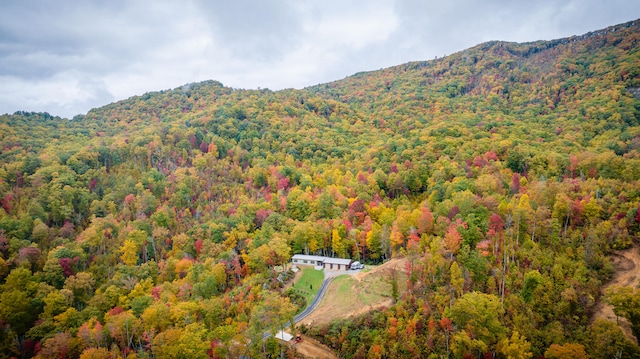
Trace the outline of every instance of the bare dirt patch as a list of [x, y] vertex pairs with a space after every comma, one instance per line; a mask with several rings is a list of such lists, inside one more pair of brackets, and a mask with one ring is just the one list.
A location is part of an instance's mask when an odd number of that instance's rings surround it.
[[324, 324], [336, 319], [350, 317], [388, 306], [393, 305], [392, 290], [393, 271], [398, 285], [399, 293], [403, 293], [406, 289], [407, 276], [404, 272], [407, 259], [399, 258], [387, 262], [380, 266], [370, 267], [357, 273], [352, 273], [334, 278], [328, 288], [323, 300], [315, 311], [306, 318], [299, 324], [308, 325]]
[[295, 345], [297, 353], [307, 358], [334, 359], [339, 359], [331, 350], [331, 349], [321, 344], [315, 340], [306, 336], [302, 335], [303, 341]]
[[[632, 248], [614, 253], [613, 258], [613, 262], [615, 270], [612, 280], [601, 289], [602, 296], [600, 301], [597, 305], [594, 313], [593, 320], [602, 319], [616, 322], [616, 316], [611, 305], [607, 304], [604, 300], [604, 295], [609, 288], [616, 287], [630, 287], [637, 288], [640, 283], [640, 254], [637, 247]], [[617, 322], [627, 338], [637, 344], [637, 339], [633, 336], [629, 322], [624, 318], [618, 318]]]

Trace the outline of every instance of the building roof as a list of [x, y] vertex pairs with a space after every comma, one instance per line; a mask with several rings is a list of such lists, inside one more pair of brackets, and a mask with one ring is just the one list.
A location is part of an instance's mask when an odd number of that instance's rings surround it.
[[352, 261], [351, 259], [335, 258], [325, 257], [324, 263], [331, 264], [349, 265]]
[[296, 254], [292, 256], [292, 260], [294, 259], [303, 260], [320, 261], [324, 261], [326, 258], [327, 257], [311, 255]]
[[292, 335], [281, 330], [275, 335], [276, 338], [284, 341], [287, 342], [291, 341], [293, 339], [293, 335]]
[[331, 264], [349, 265], [352, 261], [351, 259], [337, 258], [310, 255], [296, 254], [292, 256], [292, 260], [296, 260], [319, 261], [324, 263]]

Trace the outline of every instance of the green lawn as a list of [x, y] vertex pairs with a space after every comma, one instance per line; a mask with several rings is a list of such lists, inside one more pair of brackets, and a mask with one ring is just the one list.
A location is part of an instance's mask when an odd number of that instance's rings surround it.
[[311, 302], [320, 288], [322, 284], [324, 277], [323, 271], [317, 270], [313, 268], [309, 267], [301, 268], [302, 272], [302, 275], [298, 281], [293, 284], [292, 288], [298, 293], [305, 297], [307, 305], [308, 306]]
[[333, 282], [336, 287], [337, 285], [338, 295], [342, 297], [349, 298], [353, 293], [353, 288], [355, 281], [351, 276], [347, 275], [342, 275], [335, 278]]

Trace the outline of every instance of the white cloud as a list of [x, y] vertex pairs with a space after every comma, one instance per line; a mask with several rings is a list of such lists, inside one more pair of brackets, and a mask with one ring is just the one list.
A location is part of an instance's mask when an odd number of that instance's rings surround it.
[[386, 8], [368, 8], [358, 9], [357, 13], [344, 13], [333, 16], [325, 16], [321, 18], [317, 22], [312, 19], [305, 28], [305, 35], [312, 39], [322, 41], [322, 46], [331, 48], [336, 45], [345, 46], [352, 50], [358, 50], [370, 44], [386, 40], [398, 27], [398, 20], [393, 12], [393, 8], [390, 7]]
[[63, 114], [69, 118], [81, 112], [76, 110], [80, 106], [87, 109], [93, 107], [106, 104], [115, 99], [107, 90], [105, 84], [98, 80], [91, 79], [80, 73], [72, 71], [64, 71], [45, 79], [25, 79], [13, 76], [0, 76], [0, 96], [3, 106], [13, 107], [17, 110], [22, 109], [39, 112], [49, 112], [53, 114]]

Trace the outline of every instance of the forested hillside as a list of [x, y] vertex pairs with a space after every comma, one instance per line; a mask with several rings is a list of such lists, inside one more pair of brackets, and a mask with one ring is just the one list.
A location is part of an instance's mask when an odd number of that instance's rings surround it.
[[615, 322], [591, 320], [596, 303], [607, 299], [615, 304], [617, 313], [630, 320], [634, 335], [640, 335], [640, 293], [630, 289], [604, 298], [600, 290], [613, 274], [610, 253], [637, 245], [640, 221], [640, 20], [577, 37], [521, 44], [492, 41], [440, 59], [402, 65], [300, 90], [239, 90], [211, 81], [139, 96], [98, 108], [69, 120], [40, 113], [22, 112], [0, 118], [0, 357], [80, 358], [279, 357], [281, 350], [274, 339], [261, 340], [264, 333], [276, 331], [305, 305], [291, 292], [282, 293], [277, 271], [296, 253], [352, 258], [373, 265], [395, 257], [407, 257], [407, 292], [391, 307], [324, 326], [303, 328], [346, 358], [490, 357], [509, 358], [603, 358], [640, 356], [639, 346], [625, 337]]

